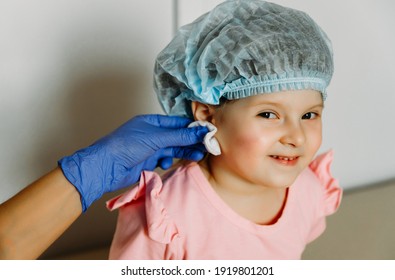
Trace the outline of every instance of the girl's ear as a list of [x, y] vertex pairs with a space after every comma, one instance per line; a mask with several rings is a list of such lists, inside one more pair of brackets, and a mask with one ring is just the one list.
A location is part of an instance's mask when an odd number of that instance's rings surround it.
[[192, 101], [191, 107], [192, 111], [195, 121], [205, 121], [212, 122], [215, 110], [213, 106], [206, 104], [201, 103], [197, 101]]

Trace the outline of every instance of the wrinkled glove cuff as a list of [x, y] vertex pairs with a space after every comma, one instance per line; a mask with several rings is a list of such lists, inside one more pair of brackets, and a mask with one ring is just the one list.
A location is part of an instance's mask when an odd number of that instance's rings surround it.
[[100, 171], [94, 169], [97, 169], [97, 157], [93, 157], [89, 147], [88, 148], [78, 151], [72, 155], [63, 158], [58, 161], [58, 165], [62, 170], [64, 175], [69, 182], [76, 188], [80, 195], [82, 207], [82, 211], [85, 212], [90, 206], [93, 202], [100, 198], [103, 194], [103, 188], [102, 183], [98, 175]]

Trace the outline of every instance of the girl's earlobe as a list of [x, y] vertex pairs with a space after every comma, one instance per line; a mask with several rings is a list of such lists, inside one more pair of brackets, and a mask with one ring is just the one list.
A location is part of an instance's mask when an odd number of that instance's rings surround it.
[[203, 121], [212, 122], [214, 112], [214, 108], [210, 105], [201, 103], [197, 101], [192, 101], [191, 107], [194, 118], [197, 121]]

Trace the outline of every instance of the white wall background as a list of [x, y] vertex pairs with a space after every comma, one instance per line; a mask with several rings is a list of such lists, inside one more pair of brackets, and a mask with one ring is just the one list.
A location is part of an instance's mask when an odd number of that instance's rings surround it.
[[[324, 118], [324, 140], [321, 151], [325, 151], [331, 148], [335, 150], [335, 160], [332, 168], [333, 174], [337, 177], [344, 189], [363, 186], [380, 181], [395, 178], [395, 146], [393, 142], [395, 134], [395, 33], [393, 29], [395, 25], [395, 2], [390, 0], [369, 0], [325, 1], [303, 0], [270, 0], [272, 2], [307, 12], [326, 32], [331, 39], [333, 44], [335, 60], [335, 73], [329, 89]], [[223, 1], [215, 0], [179, 0], [179, 13], [178, 24], [182, 25], [191, 21], [203, 13], [211, 9]]]
[[[0, 8], [0, 203], [13, 195], [29, 183], [56, 166], [57, 160], [79, 148], [86, 146], [136, 114], [162, 112], [156, 100], [151, 83], [152, 69], [155, 56], [171, 39], [174, 20], [180, 25], [189, 22], [221, 1], [215, 0], [83, 0], [30, 0], [1, 0]], [[392, 29], [395, 25], [395, 2], [388, 0], [341, 1], [285, 0], [271, 0], [275, 2], [306, 11], [327, 31], [333, 42], [335, 54], [335, 74], [329, 93], [326, 112], [323, 150], [334, 148], [336, 155], [333, 170], [345, 189], [395, 177], [395, 148], [393, 144], [395, 117], [395, 34]], [[80, 246], [94, 246], [111, 240], [116, 215], [107, 213], [100, 201], [76, 222], [63, 238], [54, 245], [53, 251], [59, 252]], [[174, 13], [173, 4], [178, 4], [178, 16]]]

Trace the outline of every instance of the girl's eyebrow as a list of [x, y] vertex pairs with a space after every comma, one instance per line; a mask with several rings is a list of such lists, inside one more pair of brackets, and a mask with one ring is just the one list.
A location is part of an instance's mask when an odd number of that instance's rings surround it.
[[[282, 103], [281, 102], [265, 101], [261, 101], [259, 102], [255, 102], [251, 104], [254, 107], [262, 106], [267, 105], [277, 107], [284, 107]], [[314, 104], [307, 109], [309, 110], [315, 108], [324, 108], [324, 104], [323, 102], [319, 102], [321, 103]]]
[[[283, 107], [283, 103], [281, 102], [265, 101], [257, 101], [250, 104], [253, 106], [269, 105]], [[324, 107], [324, 103], [323, 102], [319, 102], [321, 103], [314, 104], [310, 106], [310, 108], [319, 107]]]
[[322, 108], [323, 110], [324, 106], [325, 108], [324, 103], [321, 103], [314, 105], [309, 108], [309, 109], [318, 108]]
[[253, 102], [251, 105], [255, 107], [265, 105], [269, 105], [277, 107], [283, 107], [281, 103], [274, 102], [270, 101], [255, 101], [257, 102]]

